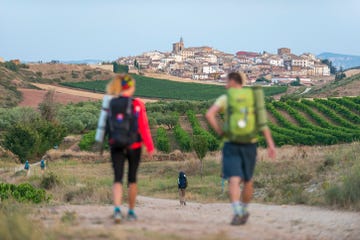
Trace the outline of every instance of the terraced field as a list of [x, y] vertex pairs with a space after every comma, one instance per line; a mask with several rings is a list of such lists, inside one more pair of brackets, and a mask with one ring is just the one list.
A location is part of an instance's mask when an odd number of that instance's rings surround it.
[[[290, 100], [285, 102], [279, 101], [268, 102], [266, 105], [268, 112], [269, 126], [272, 131], [277, 146], [286, 145], [328, 145], [351, 142], [360, 140], [360, 97], [345, 97], [343, 98], [336, 98], [294, 101]], [[204, 117], [205, 107], [188, 105], [188, 111], [180, 110], [168, 103], [169, 107], [163, 104], [161, 108], [153, 107], [149, 104], [150, 116], [155, 112], [169, 113], [169, 111], [180, 112], [179, 122], [174, 129], [167, 129], [167, 136], [170, 143], [170, 151], [177, 149], [184, 151], [191, 151], [192, 134], [204, 135], [208, 141], [208, 145], [210, 152], [218, 149], [220, 145], [220, 141], [213, 132], [208, 127]], [[261, 145], [265, 145], [263, 137], [259, 137], [259, 141]], [[161, 140], [164, 141], [164, 134], [162, 131]], [[155, 105], [160, 103], [151, 103]]]

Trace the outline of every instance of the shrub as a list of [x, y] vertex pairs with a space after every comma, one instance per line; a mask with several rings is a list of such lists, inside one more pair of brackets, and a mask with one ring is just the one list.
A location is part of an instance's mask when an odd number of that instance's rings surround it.
[[80, 143], [79, 141], [79, 146], [82, 151], [91, 151], [93, 146], [95, 143], [95, 137], [96, 131], [90, 131], [82, 136]]
[[37, 131], [33, 129], [29, 126], [20, 125], [16, 125], [9, 130], [5, 135], [4, 144], [5, 147], [18, 156], [21, 162], [25, 162], [26, 158], [30, 158], [35, 156], [38, 150], [40, 142], [41, 142], [40, 137]]
[[63, 125], [67, 127], [69, 133], [77, 134], [79, 133], [83, 133], [88, 130], [92, 130], [96, 129], [98, 118], [100, 111], [101, 107], [100, 106], [100, 102], [96, 103], [87, 102], [87, 103], [68, 104], [68, 105], [60, 107], [57, 114], [57, 120]]
[[219, 142], [217, 138], [215, 138], [212, 134], [205, 130], [201, 127], [198, 119], [193, 111], [188, 111], [187, 114], [189, 121], [193, 129], [193, 130], [194, 135], [201, 135], [205, 138], [207, 142], [207, 146], [209, 151], [214, 151], [218, 150], [219, 146]]
[[19, 68], [19, 66], [13, 62], [9, 61], [8, 61], [4, 63], [4, 67], [12, 71], [17, 72], [18, 72]]
[[125, 65], [119, 64], [115, 62], [113, 62], [113, 72], [116, 73], [127, 73], [129, 72], [129, 68], [128, 65]]
[[50, 172], [50, 173], [43, 177], [40, 184], [41, 187], [46, 189], [50, 189], [60, 184], [59, 177], [52, 172]]
[[47, 121], [54, 121], [56, 116], [57, 109], [57, 105], [55, 102], [55, 91], [53, 90], [49, 90], [45, 95], [43, 101], [39, 104], [39, 108], [42, 118]]
[[37, 155], [42, 155], [47, 151], [55, 146], [60, 144], [62, 140], [67, 134], [67, 129], [62, 125], [56, 124], [58, 123], [54, 123], [43, 121], [36, 123], [34, 129], [36, 129], [38, 133], [40, 141], [39, 146], [37, 150]]
[[167, 135], [166, 131], [163, 127], [159, 127], [157, 130], [156, 139], [156, 146], [158, 150], [163, 152], [168, 153], [170, 152], [170, 144], [169, 139]]
[[192, 143], [191, 138], [187, 132], [181, 127], [179, 123], [175, 126], [174, 130], [174, 134], [177, 141], [179, 145], [181, 150], [185, 152], [188, 152], [192, 150]]
[[158, 125], [163, 125], [167, 127], [169, 129], [173, 129], [175, 127], [179, 120], [179, 117], [177, 113], [173, 112], [173, 113], [160, 114], [156, 114], [154, 117], [156, 118], [156, 121]]
[[34, 187], [28, 183], [24, 183], [17, 185], [6, 183], [0, 183], [0, 199], [4, 200], [5, 199], [13, 198], [18, 201], [21, 202], [26, 202], [39, 203], [48, 201], [50, 199], [46, 194], [45, 190], [41, 189], [38, 189]]
[[354, 208], [358, 210], [360, 209], [360, 165], [352, 169], [349, 175], [344, 176], [342, 183], [338, 185], [334, 185], [328, 188], [325, 193], [325, 198], [329, 204], [336, 205], [345, 208]]
[[208, 150], [208, 142], [205, 136], [203, 135], [194, 135], [193, 140], [193, 149], [194, 149], [197, 156], [201, 162], [201, 168], [200, 173], [202, 178], [203, 172], [203, 159], [206, 155]]

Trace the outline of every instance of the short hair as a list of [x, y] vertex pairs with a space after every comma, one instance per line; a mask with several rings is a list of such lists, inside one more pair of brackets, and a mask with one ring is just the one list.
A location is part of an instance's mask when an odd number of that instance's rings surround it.
[[234, 80], [237, 83], [241, 85], [244, 85], [242, 84], [246, 83], [246, 75], [244, 73], [240, 72], [233, 72], [229, 73], [227, 77], [229, 81], [230, 80]]

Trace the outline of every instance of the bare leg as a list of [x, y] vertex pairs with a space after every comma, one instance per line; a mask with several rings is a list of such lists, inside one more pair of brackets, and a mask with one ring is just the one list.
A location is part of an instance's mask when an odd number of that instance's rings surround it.
[[113, 184], [113, 200], [114, 206], [120, 206], [122, 202], [122, 184], [117, 182]]
[[253, 193], [253, 181], [251, 180], [249, 181], [244, 183], [244, 187], [242, 193], [242, 202], [247, 204], [248, 203], [251, 201]]
[[229, 182], [229, 189], [230, 201], [232, 202], [236, 202], [240, 201], [240, 188], [241, 178], [239, 177], [230, 177]]
[[186, 201], [185, 196], [186, 190], [184, 189], [182, 189], [182, 197], [183, 205], [185, 206], [186, 205]]
[[130, 183], [129, 186], [129, 209], [133, 209], [135, 208], [137, 192], [138, 191], [137, 186], [137, 184], [135, 183]]

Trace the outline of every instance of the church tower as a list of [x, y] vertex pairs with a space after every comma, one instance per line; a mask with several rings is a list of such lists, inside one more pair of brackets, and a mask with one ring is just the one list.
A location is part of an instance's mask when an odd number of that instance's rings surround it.
[[179, 42], [173, 43], [173, 48], [172, 52], [175, 54], [177, 54], [181, 53], [184, 48], [184, 42], [182, 37], [181, 37]]

